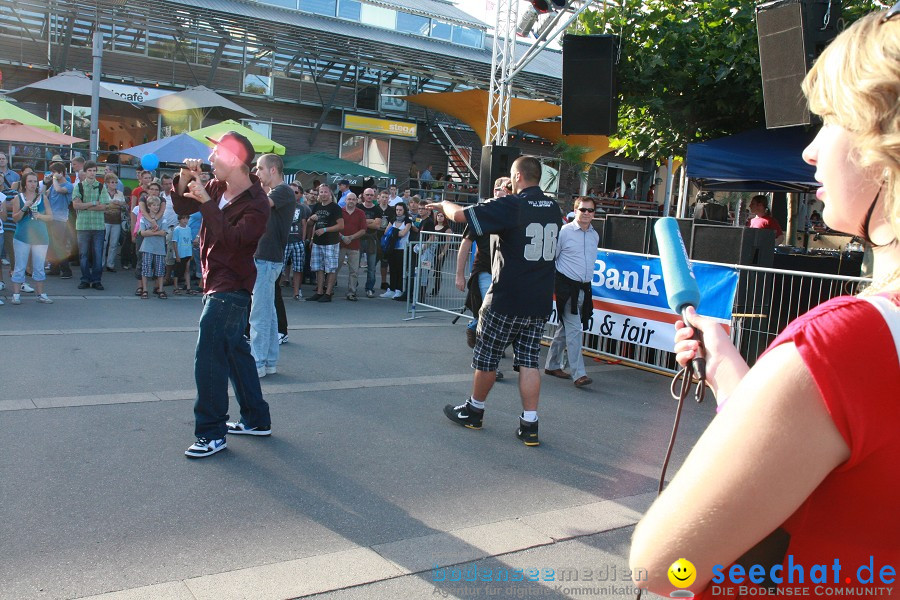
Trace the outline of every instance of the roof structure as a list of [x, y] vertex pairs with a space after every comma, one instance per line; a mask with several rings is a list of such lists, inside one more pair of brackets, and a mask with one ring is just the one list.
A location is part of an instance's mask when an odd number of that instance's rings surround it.
[[[169, 32], [177, 40], [200, 35], [208, 45], [228, 41], [254, 48], [257, 55], [267, 52], [286, 57], [285, 63], [305, 57], [332, 65], [336, 77], [340, 75], [342, 65], [352, 63], [383, 70], [409, 74], [423, 79], [422, 90], [429, 81], [448, 82], [441, 90], [486, 87], [489, 83], [493, 36], [485, 35], [485, 48], [476, 48], [427, 37], [393, 31], [339, 18], [323, 16], [249, 0], [146, 0], [139, 3], [131, 3], [124, 12], [102, 3], [99, 7], [100, 24], [126, 23], [126, 32], [132, 27], [139, 31], [148, 28]], [[515, 78], [514, 93], [518, 96], [559, 102], [561, 94], [562, 56], [558, 51], [544, 50]], [[463, 26], [484, 26], [444, 0], [373, 0], [412, 11], [416, 6], [420, 14], [436, 14], [449, 20], [455, 15]], [[87, 15], [85, 23], [76, 26], [75, 37], [88, 36], [98, 7], [94, 0], [71, 0], [72, 13]], [[46, 0], [20, 0], [21, 9], [38, 13], [46, 11]], [[522, 54], [529, 44], [517, 43], [517, 53]]]
[[487, 24], [479, 20], [460, 9], [454, 3], [447, 0], [365, 0], [369, 3], [384, 6], [391, 8], [397, 8], [415, 14], [437, 17], [451, 21], [487, 29]]

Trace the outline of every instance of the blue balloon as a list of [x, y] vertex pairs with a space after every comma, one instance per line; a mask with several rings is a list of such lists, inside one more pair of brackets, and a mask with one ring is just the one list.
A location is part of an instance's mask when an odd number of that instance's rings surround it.
[[152, 171], [158, 169], [160, 161], [158, 157], [154, 153], [150, 153], [145, 155], [141, 159], [141, 164], [144, 169]]

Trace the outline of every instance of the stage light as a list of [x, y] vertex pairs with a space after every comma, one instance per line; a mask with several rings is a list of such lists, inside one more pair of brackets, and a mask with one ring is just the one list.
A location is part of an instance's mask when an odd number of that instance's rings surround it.
[[523, 37], [527, 37], [531, 32], [538, 19], [539, 15], [537, 9], [533, 6], [529, 6], [521, 18], [516, 30], [518, 36]]

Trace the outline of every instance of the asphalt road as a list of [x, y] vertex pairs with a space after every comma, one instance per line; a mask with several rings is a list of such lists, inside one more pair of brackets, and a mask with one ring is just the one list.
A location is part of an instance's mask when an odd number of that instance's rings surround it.
[[[471, 373], [462, 324], [439, 312], [407, 323], [402, 303], [379, 299], [345, 302], [339, 289], [332, 304], [287, 301], [291, 340], [283, 348], [278, 374], [261, 380], [274, 417], [272, 438], [230, 438], [227, 452], [195, 462], [182, 455], [193, 440], [193, 351], [201, 305], [198, 297], [141, 300], [133, 296], [134, 280], [129, 272], [104, 275], [105, 291], [76, 291], [77, 278], [47, 282], [54, 305], [40, 305], [27, 295], [21, 306], [0, 306], [0, 551], [0, 598], [20, 600], [94, 597], [115, 600], [142, 598], [216, 598], [283, 599], [319, 594], [331, 598], [483, 597], [508, 584], [501, 596], [576, 597], [592, 582], [496, 582], [469, 588], [441, 568], [517, 569], [616, 569], [618, 586], [631, 584], [624, 575], [631, 529], [653, 495], [674, 412], [666, 377], [591, 360], [588, 370], [596, 382], [585, 390], [549, 376], [542, 379], [540, 448], [525, 448], [514, 436], [520, 406], [513, 371], [490, 394], [483, 431], [471, 431], [453, 425], [441, 414], [444, 404], [461, 402], [469, 392]], [[713, 415], [712, 405], [686, 406], [671, 473]]]

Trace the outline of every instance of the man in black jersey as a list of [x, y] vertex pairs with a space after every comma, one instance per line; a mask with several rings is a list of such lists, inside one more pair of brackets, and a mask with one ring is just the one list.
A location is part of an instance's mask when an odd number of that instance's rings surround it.
[[539, 446], [537, 411], [540, 389], [539, 354], [541, 337], [552, 307], [557, 237], [562, 223], [560, 209], [554, 200], [544, 195], [538, 186], [541, 176], [541, 165], [534, 157], [523, 156], [514, 161], [510, 172], [514, 194], [486, 203], [464, 208], [446, 201], [429, 205], [435, 209], [443, 210], [450, 220], [468, 224], [477, 235], [491, 234], [492, 259], [492, 283], [483, 301], [479, 316], [478, 334], [472, 365], [475, 371], [471, 396], [463, 405], [447, 405], [444, 410], [446, 416], [458, 424], [473, 429], [481, 429], [485, 401], [495, 381], [495, 374], [504, 348], [512, 342], [515, 355], [513, 365], [519, 369], [519, 388], [523, 409], [516, 436], [528, 446]]

